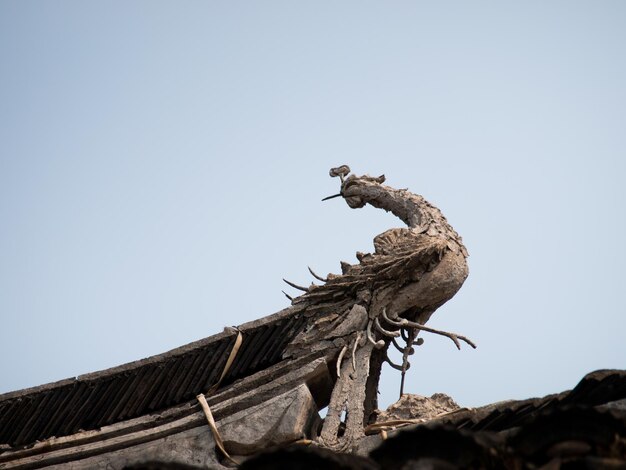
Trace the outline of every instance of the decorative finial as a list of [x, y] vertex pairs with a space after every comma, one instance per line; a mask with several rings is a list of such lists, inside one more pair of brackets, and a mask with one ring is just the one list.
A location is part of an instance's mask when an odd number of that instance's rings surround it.
[[343, 184], [344, 179], [350, 172], [351, 171], [349, 166], [347, 165], [342, 165], [340, 166], [335, 168], [331, 168], [329, 172], [330, 177], [335, 177], [339, 176]]

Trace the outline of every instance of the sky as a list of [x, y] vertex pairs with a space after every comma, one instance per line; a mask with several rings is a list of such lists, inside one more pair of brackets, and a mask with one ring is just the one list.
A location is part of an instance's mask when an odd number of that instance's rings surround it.
[[[404, 391], [424, 395], [443, 391], [463, 406], [477, 406], [507, 399], [522, 399], [571, 389], [585, 374], [597, 369], [626, 367], [626, 317], [624, 309], [626, 205], [626, 3], [619, 1], [560, 1], [494, 2], [436, 1], [94, 2], [68, 1], [32, 2], [5, 0], [0, 7], [0, 393], [72, 377], [157, 354], [278, 311], [290, 305], [280, 290], [297, 294], [282, 282], [282, 277], [303, 285], [312, 281], [306, 266], [321, 274], [340, 272], [339, 261], [356, 262], [355, 251], [372, 252], [372, 237], [403, 222], [372, 207], [352, 211], [340, 198], [321, 203], [323, 197], [337, 192], [340, 182], [327, 176], [329, 168], [347, 163], [356, 174], [387, 175], [387, 184], [419, 193], [442, 210], [469, 248], [470, 276], [458, 294], [431, 317], [429, 326], [465, 334], [479, 345], [458, 351], [448, 339], [429, 335], [412, 359]], [[380, 406], [385, 407], [398, 398], [400, 373], [385, 367], [380, 385]]]

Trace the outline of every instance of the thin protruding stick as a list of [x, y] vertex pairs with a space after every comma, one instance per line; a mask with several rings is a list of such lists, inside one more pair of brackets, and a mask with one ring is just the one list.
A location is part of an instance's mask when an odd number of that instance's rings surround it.
[[395, 338], [400, 336], [401, 334], [399, 330], [397, 331], [390, 331], [383, 328], [380, 324], [378, 317], [374, 317], [374, 325], [377, 331], [381, 333], [385, 336]]
[[341, 371], [341, 365], [343, 358], [344, 355], [348, 348], [348, 347], [349, 346], [345, 345], [344, 346], [340, 352], [337, 361], [336, 366], [337, 378], [340, 378], [341, 374], [340, 369]]
[[443, 336], [447, 337], [453, 341], [459, 351], [461, 348], [460, 340], [466, 343], [474, 349], [476, 349], [476, 345], [473, 341], [468, 338], [464, 336], [449, 332], [438, 330], [424, 326], [414, 322], [407, 321], [406, 326], [419, 330], [424, 331]]
[[311, 268], [307, 266], [309, 271], [310, 272], [312, 276], [319, 280], [323, 282], [327, 282], [327, 279], [320, 276], [315, 273]]
[[214, 419], [204, 394], [198, 394], [196, 397], [203, 411], [213, 435], [215, 442], [217, 446], [225, 457], [232, 462], [237, 465], [239, 465], [239, 463], [231, 457], [225, 448], [224, 444], [218, 430]]
[[386, 352], [385, 355], [384, 361], [388, 363], [394, 369], [402, 371], [402, 366], [396, 364], [392, 362], [390, 358], [388, 356]]
[[[406, 342], [408, 341], [408, 337], [404, 328], [401, 328], [401, 335], [402, 339]], [[386, 319], [386, 315], [384, 310], [383, 313], [383, 315]], [[389, 320], [387, 317], [387, 321], [389, 322]]]
[[372, 338], [371, 327], [372, 323], [371, 319], [368, 323], [366, 330], [366, 334], [368, 341], [370, 341], [374, 346], [377, 349], [383, 348], [385, 344], [386, 343], [382, 340], [375, 341], [373, 337]]
[[416, 334], [416, 330], [412, 329], [408, 333], [408, 339], [405, 347], [403, 353], [403, 360], [401, 374], [400, 395], [400, 399], [403, 395], [406, 371], [410, 368], [410, 364], [407, 357], [411, 354], [412, 345], [415, 339]]
[[353, 371], [356, 371], [355, 355], [357, 347], [360, 341], [362, 336], [362, 332], [358, 331], [352, 349], [352, 359], [351, 357], [352, 363], [352, 367]]
[[[402, 352], [404, 351], [404, 347], [400, 346], [394, 337], [393, 339], [392, 337], [392, 343], [396, 349], [400, 352]], [[406, 342], [406, 339], [405, 340]]]
[[299, 290], [306, 292], [308, 292], [308, 288], [303, 287], [289, 281], [285, 279], [283, 279], [283, 281], [292, 287]]
[[476, 350], [476, 345], [471, 340], [464, 336], [427, 327], [418, 323], [409, 321], [405, 319], [393, 320], [388, 317], [385, 310], [383, 308], [383, 318], [388, 322], [394, 326], [402, 327], [407, 327], [447, 337], [452, 340], [458, 349], [461, 350], [461, 345], [459, 340], [463, 341]]

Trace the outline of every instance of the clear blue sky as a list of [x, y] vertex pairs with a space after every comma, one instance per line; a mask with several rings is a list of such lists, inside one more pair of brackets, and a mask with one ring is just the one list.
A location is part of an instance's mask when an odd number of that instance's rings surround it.
[[[339, 272], [339, 260], [355, 261], [355, 251], [371, 251], [373, 236], [401, 222], [376, 209], [351, 210], [339, 198], [322, 204], [319, 199], [338, 190], [338, 181], [328, 178], [328, 168], [347, 162], [356, 173], [386, 174], [390, 185], [410, 188], [441, 208], [470, 250], [470, 277], [458, 295], [434, 315], [428, 325], [469, 335], [480, 347], [459, 352], [444, 338], [428, 337], [413, 359], [405, 388], [415, 394], [448, 393], [463, 405], [474, 406], [499, 400], [543, 395], [573, 387], [584, 374], [598, 368], [626, 368], [626, 316], [624, 311], [626, 202], [626, 4], [622, 1], [439, 2], [190, 2], [33, 2], [4, 0], [0, 8], [0, 393], [69, 377], [159, 353], [285, 308], [283, 277], [304, 285], [311, 280], [306, 265], [321, 273]], [[386, 369], [380, 386], [383, 406], [396, 400], [399, 374]]]

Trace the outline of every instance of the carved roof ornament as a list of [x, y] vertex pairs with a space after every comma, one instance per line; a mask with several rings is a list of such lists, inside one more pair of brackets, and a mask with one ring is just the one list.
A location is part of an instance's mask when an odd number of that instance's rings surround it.
[[[422, 342], [421, 331], [449, 337], [460, 350], [462, 342], [475, 347], [467, 337], [424, 326], [434, 312], [460, 289], [468, 274], [467, 253], [461, 239], [438, 209], [418, 195], [384, 185], [385, 177], [355, 176], [345, 164], [329, 172], [341, 181], [339, 194], [352, 209], [369, 205], [392, 212], [406, 224], [403, 228], [393, 228], [375, 237], [373, 253], [357, 253], [358, 264], [341, 263], [341, 274], [319, 275], [309, 268], [317, 283], [304, 288], [288, 281], [289, 286], [302, 291], [286, 309], [159, 355], [62, 381], [0, 395], [0, 468], [36, 468], [72, 462], [72, 468], [123, 467], [129, 462], [152, 455], [155, 448], [163, 449], [168, 457], [217, 463], [220, 455], [247, 456], [271, 445], [307, 438], [320, 446], [343, 451], [354, 451], [376, 418], [378, 381], [384, 361], [402, 372], [401, 395], [409, 357]], [[402, 363], [397, 365], [388, 360], [387, 349], [392, 345], [402, 352]], [[318, 436], [319, 410], [328, 404], [328, 412]], [[209, 425], [212, 437], [202, 429]]]
[[[357, 253], [358, 264], [341, 263], [342, 274], [317, 275], [309, 268], [312, 275], [324, 284], [305, 287], [286, 281], [291, 286], [305, 293], [291, 300], [293, 309], [308, 317], [307, 325], [287, 347], [285, 356], [297, 357], [314, 350], [326, 350], [326, 357], [336, 359], [336, 381], [319, 441], [322, 446], [350, 452], [363, 435], [363, 430], [376, 406], [376, 396], [381, 366], [384, 361], [402, 372], [401, 396], [403, 392], [404, 375], [409, 366], [408, 357], [424, 339], [416, 337], [422, 331], [449, 337], [460, 350], [462, 341], [475, 348], [475, 344], [466, 337], [424, 326], [434, 312], [458, 291], [468, 276], [467, 252], [461, 238], [438, 209], [418, 194], [384, 185], [385, 175], [377, 177], [351, 175], [347, 164], [330, 170], [330, 177], [340, 177], [341, 184], [339, 193], [324, 200], [342, 196], [350, 208], [360, 208], [369, 205], [391, 212], [403, 221], [407, 227], [390, 229], [374, 237], [374, 253]], [[391, 344], [402, 352], [403, 364], [395, 365], [389, 359], [386, 351]], [[405, 344], [399, 345], [400, 337]]]

